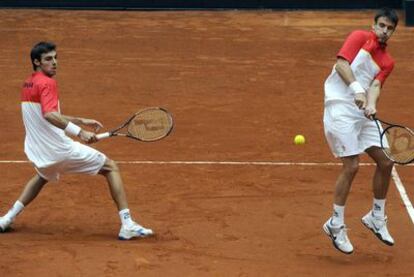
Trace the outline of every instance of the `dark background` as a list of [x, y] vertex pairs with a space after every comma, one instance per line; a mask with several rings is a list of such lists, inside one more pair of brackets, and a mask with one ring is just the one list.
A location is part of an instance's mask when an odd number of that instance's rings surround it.
[[359, 9], [387, 7], [399, 9], [404, 7], [404, 0], [368, 0], [364, 1], [358, 0], [287, 0], [195, 0], [134, 0], [114, 1], [78, 0], [58, 0], [52, 1], [48, 0], [16, 1], [0, 1], [0, 7], [19, 8], [51, 8], [94, 9], [229, 9], [254, 9], [258, 8], [271, 9]]

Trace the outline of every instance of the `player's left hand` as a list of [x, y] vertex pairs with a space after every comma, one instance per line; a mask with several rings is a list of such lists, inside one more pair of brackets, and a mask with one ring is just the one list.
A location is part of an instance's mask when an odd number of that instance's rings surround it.
[[372, 120], [374, 115], [376, 114], [376, 107], [371, 105], [367, 105], [364, 110], [364, 115], [368, 118]]
[[357, 105], [359, 109], [365, 109], [366, 107], [366, 103], [367, 101], [365, 93], [357, 93], [356, 92], [354, 101], [356, 105]]
[[95, 129], [93, 130], [96, 132], [100, 131], [98, 130], [104, 126], [100, 123], [100, 122], [93, 119], [82, 119], [82, 124], [86, 126], [89, 126]]

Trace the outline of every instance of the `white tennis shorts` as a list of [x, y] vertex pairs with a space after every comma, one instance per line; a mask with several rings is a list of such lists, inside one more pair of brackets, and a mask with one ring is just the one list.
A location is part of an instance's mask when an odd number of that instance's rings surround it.
[[41, 168], [35, 167], [36, 170], [41, 177], [49, 181], [54, 181], [59, 179], [60, 174], [69, 173], [79, 173], [83, 174], [96, 175], [100, 171], [104, 164], [106, 160], [106, 156], [102, 153], [93, 148], [82, 144], [78, 142], [73, 142], [73, 151], [68, 155], [66, 159], [53, 164], [47, 167]]
[[362, 110], [361, 110], [353, 103], [335, 101], [331, 101], [325, 105], [324, 116], [324, 130], [327, 141], [332, 152], [335, 157], [343, 157], [362, 154], [367, 149], [373, 146], [381, 147], [381, 144], [379, 132], [375, 122], [366, 118]]

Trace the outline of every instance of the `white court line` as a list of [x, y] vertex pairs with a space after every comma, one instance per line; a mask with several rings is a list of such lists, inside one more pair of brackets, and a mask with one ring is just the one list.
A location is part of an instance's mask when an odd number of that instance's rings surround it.
[[[264, 166], [341, 166], [343, 163], [327, 162], [286, 162], [264, 161], [145, 161], [133, 160], [131, 161], [115, 161], [119, 164], [150, 164], [165, 165], [163, 164], [172, 165], [241, 165]], [[414, 225], [414, 208], [407, 194], [403, 184], [399, 176], [395, 167], [394, 166], [392, 173], [392, 177], [397, 188], [400, 194], [402, 200], [404, 204]], [[0, 164], [13, 164], [30, 163], [26, 160], [0, 160]], [[374, 166], [374, 163], [360, 163], [361, 166]], [[414, 166], [414, 164], [410, 164], [406, 166]]]
[[[125, 161], [119, 160], [121, 161], [115, 161], [119, 164], [157, 164], [164, 165], [162, 164], [179, 165], [244, 165], [267, 166], [329, 166], [341, 166], [343, 163], [333, 162], [287, 162], [265, 161], [208, 161], [204, 160], [196, 161], [162, 161], [140, 160], [135, 160]], [[25, 160], [0, 160], [0, 164], [30, 163], [29, 161]], [[374, 166], [376, 163], [360, 163], [359, 166]], [[414, 166], [414, 164], [404, 165], [407, 166]]]
[[395, 167], [394, 167], [392, 171], [392, 177], [397, 188], [400, 194], [402, 200], [413, 223], [414, 225], [414, 209], [412, 204], [407, 194], [404, 186]]
[[[242, 165], [265, 166], [339, 166], [343, 163], [327, 162], [285, 162], [263, 161], [159, 161], [139, 160], [121, 161], [116, 161], [116, 163], [121, 164], [139, 164], [178, 165]], [[26, 160], [0, 160], [0, 164], [25, 164], [30, 162]], [[359, 166], [374, 166], [374, 163], [360, 163]]]

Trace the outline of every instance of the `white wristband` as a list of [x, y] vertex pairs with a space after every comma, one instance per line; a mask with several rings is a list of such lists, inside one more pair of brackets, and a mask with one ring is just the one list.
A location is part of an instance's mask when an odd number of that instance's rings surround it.
[[81, 127], [80, 127], [75, 124], [71, 122], [69, 122], [64, 131], [68, 134], [74, 136], [78, 136], [81, 130]]
[[352, 82], [349, 86], [355, 94], [360, 93], [365, 93], [365, 90], [364, 89], [358, 81], [353, 81], [355, 82]]

